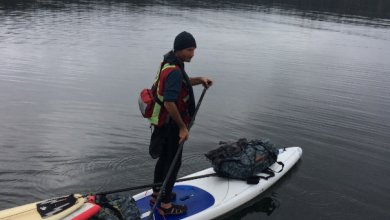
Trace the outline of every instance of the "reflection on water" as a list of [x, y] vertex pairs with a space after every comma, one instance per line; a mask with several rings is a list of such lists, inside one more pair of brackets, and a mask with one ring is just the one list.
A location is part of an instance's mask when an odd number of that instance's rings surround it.
[[[265, 217], [276, 213], [276, 217], [271, 219], [285, 219], [279, 217], [281, 216], [277, 214], [277, 210], [283, 205], [283, 200], [287, 197], [292, 196], [291, 192], [297, 193], [293, 191], [296, 189], [286, 188], [286, 185], [289, 185], [291, 180], [295, 178], [299, 178], [299, 170], [302, 165], [302, 160], [299, 160], [280, 180], [273, 185], [264, 193], [238, 208], [225, 215], [216, 219], [221, 220], [254, 219], [261, 219]], [[274, 191], [279, 191], [283, 193], [281, 195]], [[265, 181], [264, 179], [259, 181]], [[290, 204], [284, 204], [288, 206]], [[306, 204], [310, 206], [312, 204]]]
[[250, 206], [241, 210], [238, 212], [233, 214], [227, 218], [224, 218], [224, 220], [234, 220], [241, 219], [244, 217], [253, 213], [264, 213], [268, 216], [270, 216], [275, 210], [276, 209], [280, 207], [280, 202], [276, 199], [277, 195], [276, 193], [272, 193], [272, 197], [265, 197], [261, 199], [261, 200]]

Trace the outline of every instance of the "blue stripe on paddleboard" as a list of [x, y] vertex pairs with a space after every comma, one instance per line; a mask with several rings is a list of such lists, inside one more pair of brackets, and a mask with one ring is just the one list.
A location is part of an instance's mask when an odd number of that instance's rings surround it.
[[[187, 211], [185, 214], [176, 216], [164, 216], [168, 220], [176, 220], [191, 216], [204, 210], [208, 208], [214, 204], [215, 200], [213, 196], [209, 193], [201, 189], [194, 186], [182, 185], [174, 186], [173, 190], [177, 195], [176, 199], [170, 201], [175, 202], [179, 205], [187, 205]], [[141, 214], [141, 215], [151, 210], [153, 206], [145, 199], [147, 198], [142, 198], [136, 202]], [[163, 217], [158, 214], [158, 209], [155, 212], [155, 220], [163, 220]], [[142, 220], [147, 219], [149, 216], [145, 216]], [[149, 201], [151, 196], [148, 196]]]

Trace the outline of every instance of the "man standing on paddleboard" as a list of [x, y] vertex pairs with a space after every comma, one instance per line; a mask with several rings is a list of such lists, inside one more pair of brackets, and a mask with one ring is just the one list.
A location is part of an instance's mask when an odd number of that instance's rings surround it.
[[[184, 31], [177, 35], [174, 41], [174, 50], [171, 51], [164, 55], [164, 59], [156, 78], [154, 86], [157, 86], [157, 98], [163, 101], [163, 107], [156, 107], [153, 111], [154, 118], [149, 119], [154, 126], [154, 130], [151, 138], [150, 153], [154, 157], [160, 156], [155, 166], [154, 177], [154, 183], [160, 183], [164, 181], [170, 167], [179, 148], [181, 142], [189, 138], [189, 133], [187, 126], [194, 114], [195, 108], [195, 101], [192, 86], [202, 84], [205, 88], [209, 88], [213, 83], [210, 79], [203, 77], [189, 78], [184, 69], [184, 62], [190, 62], [194, 54], [196, 47], [196, 42], [194, 38], [190, 33]], [[169, 201], [175, 198], [176, 194], [172, 190], [179, 170], [181, 165], [181, 152], [172, 172], [169, 178], [161, 199], [160, 214], [167, 215], [179, 215], [187, 212], [187, 206], [173, 204]], [[156, 200], [161, 187], [153, 187], [153, 193], [151, 199], [152, 204]]]

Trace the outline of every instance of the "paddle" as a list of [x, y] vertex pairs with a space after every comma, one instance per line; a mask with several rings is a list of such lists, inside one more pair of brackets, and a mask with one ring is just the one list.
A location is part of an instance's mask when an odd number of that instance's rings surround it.
[[[155, 201], [155, 202], [148, 218], [148, 220], [151, 220], [154, 214], [154, 212], [158, 204], [161, 199], [163, 193], [162, 193], [165, 188], [170, 177], [172, 173], [179, 156], [183, 148], [184, 144], [186, 140], [184, 139], [181, 143], [176, 154], [168, 172], [166, 177], [160, 190], [157, 198]], [[201, 103], [206, 92], [207, 88], [205, 87], [202, 93], [195, 110], [193, 117], [192, 117], [190, 122], [187, 127], [187, 128], [189, 132], [191, 128], [194, 120], [199, 109]], [[211, 83], [211, 81], [207, 81], [208, 85], [212, 84]]]
[[[139, 189], [148, 188], [156, 186], [162, 186], [163, 183], [161, 182], [157, 183], [143, 185], [127, 188], [120, 189], [109, 191], [95, 193], [94, 196], [111, 194], [116, 193], [122, 192]], [[210, 173], [212, 174], [208, 174], [197, 176], [184, 178], [178, 179], [174, 182], [182, 182], [197, 179], [208, 177], [217, 176], [219, 175], [216, 173]]]

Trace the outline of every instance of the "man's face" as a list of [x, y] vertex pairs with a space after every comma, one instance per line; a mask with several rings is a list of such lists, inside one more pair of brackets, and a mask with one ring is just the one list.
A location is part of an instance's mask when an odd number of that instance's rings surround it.
[[194, 47], [191, 47], [184, 49], [180, 51], [179, 50], [177, 54], [179, 59], [183, 62], [191, 62], [192, 57], [194, 56], [194, 52], [196, 48]]

